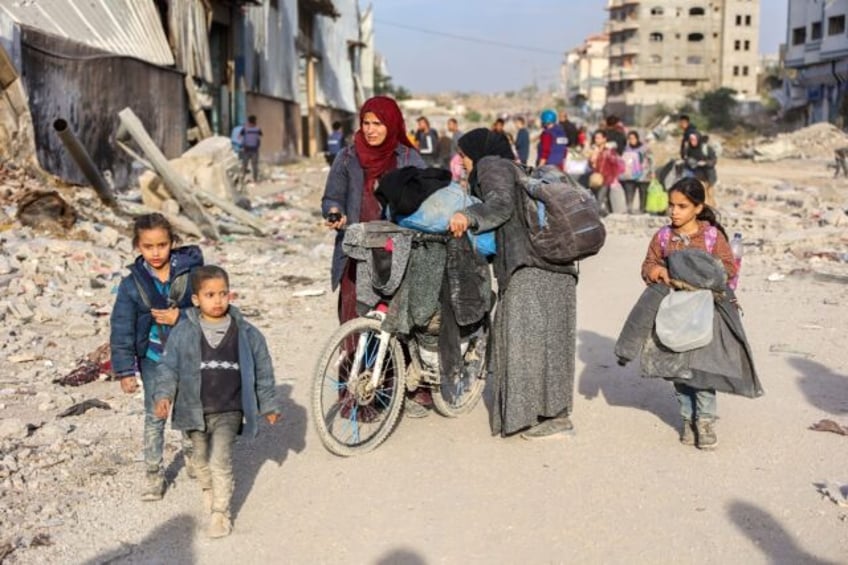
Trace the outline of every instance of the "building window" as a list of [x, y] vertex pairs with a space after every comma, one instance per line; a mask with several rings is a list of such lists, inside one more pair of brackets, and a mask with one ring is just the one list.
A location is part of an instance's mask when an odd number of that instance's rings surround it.
[[652, 42], [662, 42], [663, 40], [663, 34], [658, 32], [654, 32], [649, 35], [649, 40]]
[[681, 86], [686, 87], [696, 87], [697, 85], [697, 81], [695, 80], [681, 80]]
[[828, 36], [839, 35], [845, 33], [845, 15], [840, 15], [838, 16], [833, 16], [828, 18]]
[[733, 66], [733, 76], [739, 76], [739, 66]]
[[749, 67], [747, 66], [743, 66], [742, 69], [742, 76], [748, 76], [749, 72]]
[[650, 13], [653, 16], [662, 16], [664, 13], [664, 8], [659, 6], [651, 8]]
[[751, 26], [752, 21], [752, 17], [750, 15], [746, 15], [745, 18], [745, 25], [747, 26]]
[[704, 40], [704, 35], [701, 33], [691, 33], [687, 36], [687, 40], [690, 42], [699, 42]]
[[647, 79], [649, 80], [645, 80], [645, 84], [648, 85], [655, 85], [659, 84], [659, 80], [655, 79]]
[[806, 41], [806, 28], [804, 27], [793, 28], [792, 35], [792, 45], [803, 45]]
[[702, 57], [700, 56], [688, 56], [687, 59], [687, 64], [689, 64], [698, 65], [702, 63]]
[[662, 63], [662, 57], [659, 55], [654, 54], [650, 56], [650, 62], [654, 64], [658, 64]]
[[734, 50], [736, 51], [740, 51], [741, 47], [741, 41], [739, 40], [735, 40], [734, 45]]
[[689, 13], [690, 16], [704, 16], [706, 12], [704, 8], [700, 7], [692, 7], [694, 8], [690, 8]]
[[811, 40], [820, 40], [822, 37], [822, 22], [818, 21], [811, 24], [811, 31], [810, 36]]
[[741, 15], [737, 15], [735, 19], [736, 26], [741, 26], [742, 24], [742, 17]]
[[750, 51], [750, 40], [745, 40], [744, 43], [744, 50], [746, 51]]

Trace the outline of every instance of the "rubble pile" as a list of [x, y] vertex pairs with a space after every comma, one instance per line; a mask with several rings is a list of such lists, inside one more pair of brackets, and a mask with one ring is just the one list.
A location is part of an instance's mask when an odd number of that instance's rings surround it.
[[[143, 212], [138, 191], [122, 196], [120, 213], [102, 205], [92, 189], [44, 183], [21, 169], [5, 166], [0, 167], [0, 414], [0, 554], [10, 553], [9, 562], [40, 560], [35, 552], [48, 545], [62, 546], [63, 537], [79, 527], [76, 509], [88, 500], [112, 500], [118, 490], [134, 494], [142, 467], [143, 395], [122, 395], [117, 383], [108, 380], [111, 366], [108, 361], [109, 319], [119, 281], [134, 257], [131, 242], [131, 213]], [[221, 265], [229, 270], [237, 304], [267, 333], [273, 354], [286, 330], [273, 323], [302, 311], [302, 296], [315, 296], [327, 291], [326, 278], [333, 242], [317, 212], [320, 193], [314, 187], [323, 173], [316, 167], [302, 167], [293, 174], [274, 173], [276, 179], [266, 187], [255, 187], [252, 215], [271, 226], [267, 237], [225, 235], [217, 242], [187, 239], [200, 245], [207, 263]], [[20, 222], [18, 205], [24, 194], [55, 193], [74, 213], [74, 221], [67, 230], [45, 222], [30, 227]], [[180, 439], [169, 431], [165, 464], [174, 457]], [[269, 284], [275, 284], [273, 293], [266, 292]]]
[[832, 124], [826, 122], [815, 124], [792, 132], [778, 135], [772, 138], [758, 138], [745, 144], [743, 148], [737, 152], [737, 157], [744, 158], [750, 158], [758, 162], [767, 162], [793, 158], [819, 159], [828, 160], [834, 158], [834, 151], [841, 148], [848, 147], [848, 135]]

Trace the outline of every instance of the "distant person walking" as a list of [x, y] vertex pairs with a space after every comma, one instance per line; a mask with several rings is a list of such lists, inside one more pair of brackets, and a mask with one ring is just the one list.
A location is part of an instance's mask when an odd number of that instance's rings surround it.
[[417, 130], [415, 136], [417, 146], [420, 154], [427, 166], [438, 166], [438, 133], [432, 128], [428, 119], [422, 116], [417, 119]]
[[245, 178], [247, 174], [249, 164], [251, 168], [254, 182], [258, 182], [259, 175], [258, 166], [260, 144], [261, 146], [262, 131], [257, 122], [257, 117], [254, 115], [250, 115], [246, 124], [239, 135], [239, 139], [242, 145], [242, 174]]
[[327, 147], [325, 155], [328, 164], [331, 165], [338, 154], [344, 145], [344, 134], [341, 122], [335, 121], [332, 125], [332, 131], [329, 136], [327, 142]]
[[519, 162], [526, 167], [529, 158], [530, 142], [530, 136], [529, 131], [526, 126], [526, 122], [524, 118], [519, 116], [513, 120], [517, 129], [515, 140], [515, 147], [518, 157]]
[[690, 135], [697, 132], [697, 128], [691, 123], [689, 115], [685, 114], [681, 114], [678, 118], [678, 126], [682, 133], [679, 155], [681, 159], [686, 159], [686, 150], [689, 145]]
[[716, 165], [717, 157], [715, 152], [706, 141], [708, 137], [694, 131], [689, 137], [684, 154], [684, 176], [697, 178], [703, 184], [705, 192], [705, 202], [711, 209], [716, 209], [716, 203], [714, 187], [717, 181]]
[[613, 147], [619, 156], [623, 155], [627, 142], [626, 130], [619, 117], [613, 115], [607, 117], [605, 121], [605, 126], [603, 130], [608, 141]]
[[448, 167], [451, 172], [452, 181], [463, 182], [465, 175], [461, 157], [458, 153], [458, 140], [463, 134], [459, 129], [457, 120], [454, 117], [447, 120], [447, 129], [451, 139], [451, 153]]
[[539, 167], [546, 165], [554, 166], [564, 170], [567, 155], [568, 141], [562, 128], [557, 122], [557, 115], [555, 111], [550, 109], [546, 109], [540, 113], [540, 120], [542, 124], [543, 130], [541, 134], [538, 148], [537, 165]]
[[579, 145], [578, 136], [579, 129], [575, 123], [569, 120], [567, 112], [563, 110], [559, 115], [559, 124], [568, 140], [568, 145], [569, 149], [575, 148]]
[[[653, 158], [647, 145], [642, 142], [638, 132], [634, 130], [628, 133], [627, 144], [623, 155], [624, 171], [619, 178], [624, 190], [628, 214], [635, 214], [637, 210], [644, 213], [646, 194], [648, 183], [654, 178], [653, 167]], [[637, 207], [634, 201], [638, 191], [639, 203]]]

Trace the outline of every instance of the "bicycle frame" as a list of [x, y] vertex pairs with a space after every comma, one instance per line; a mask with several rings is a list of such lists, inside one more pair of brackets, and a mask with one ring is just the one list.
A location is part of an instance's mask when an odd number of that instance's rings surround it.
[[[379, 342], [375, 364], [375, 369], [372, 373], [369, 383], [369, 390], [375, 390], [382, 377], [382, 371], [383, 363], [388, 347], [391, 334], [381, 330], [379, 337]], [[354, 355], [350, 380], [355, 381], [359, 375], [359, 369], [366, 354], [367, 344], [367, 335], [364, 334], [359, 336], [357, 346]], [[375, 310], [368, 313], [366, 316], [372, 318], [384, 321], [386, 316], [384, 311]]]

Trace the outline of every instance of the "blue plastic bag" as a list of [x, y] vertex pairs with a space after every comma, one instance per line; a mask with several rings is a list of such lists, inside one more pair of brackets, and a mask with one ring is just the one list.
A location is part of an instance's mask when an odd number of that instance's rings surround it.
[[[413, 214], [399, 219], [398, 224], [403, 227], [429, 233], [444, 233], [448, 231], [449, 220], [454, 213], [482, 201], [472, 196], [468, 195], [458, 183], [453, 182], [446, 187], [437, 191], [428, 197]], [[496, 251], [495, 235], [493, 231], [474, 234], [467, 232], [472, 244], [477, 253], [483, 256], [495, 255]]]

